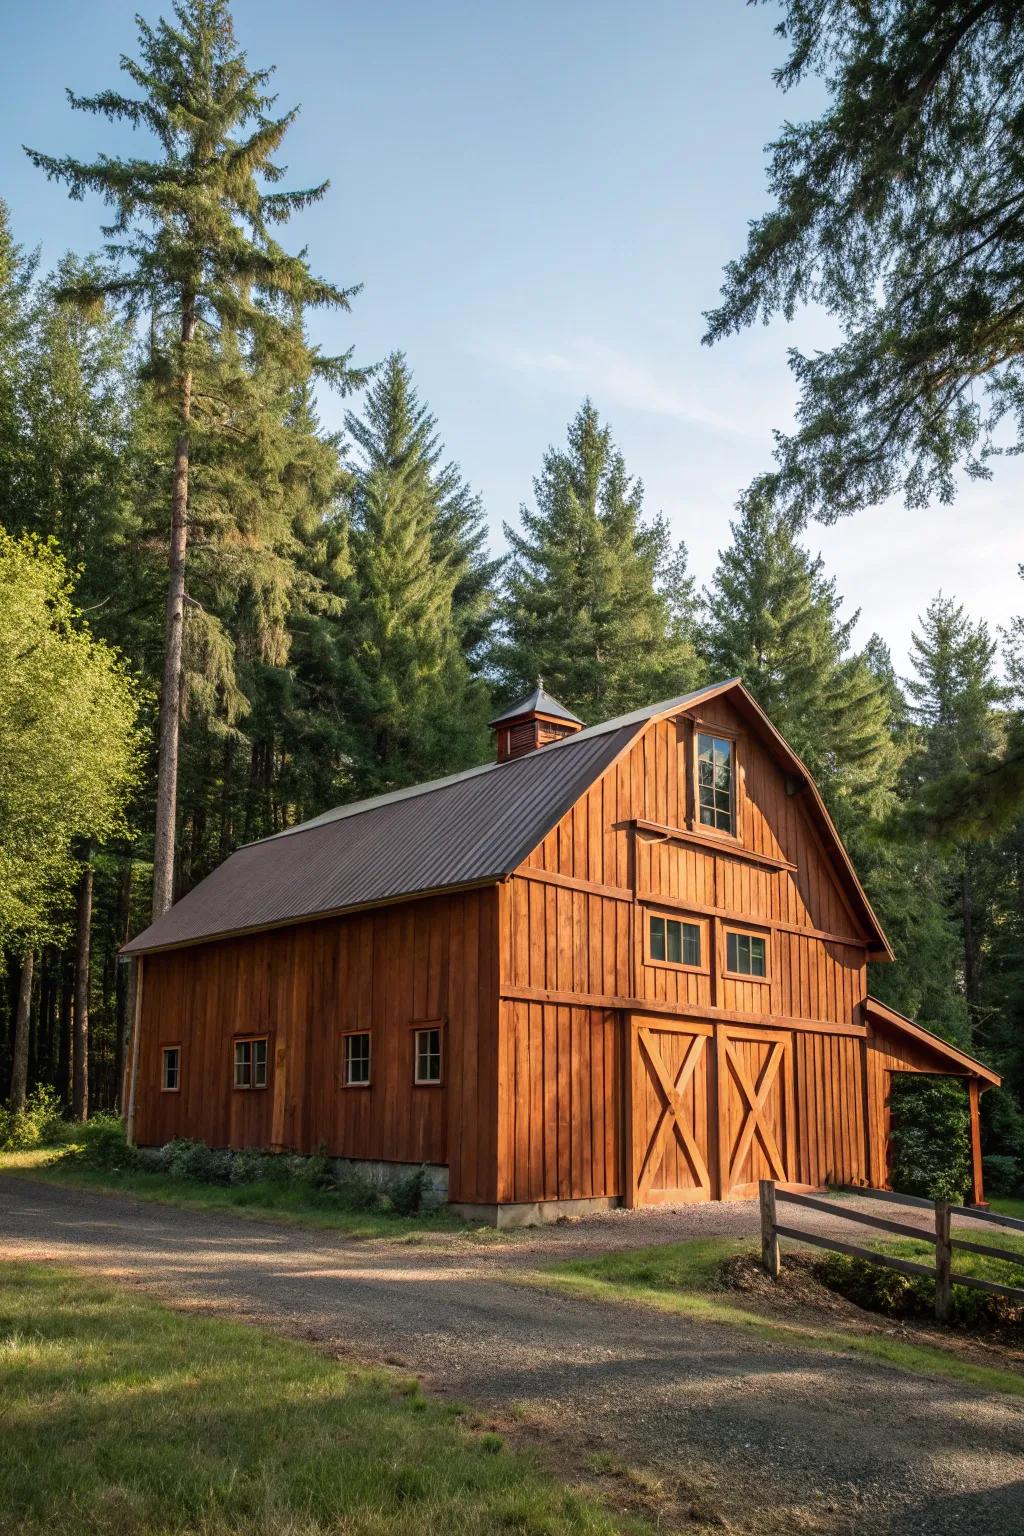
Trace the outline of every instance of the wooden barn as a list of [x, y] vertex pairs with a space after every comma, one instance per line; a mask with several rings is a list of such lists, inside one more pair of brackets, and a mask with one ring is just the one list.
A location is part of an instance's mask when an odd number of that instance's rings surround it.
[[137, 965], [130, 1098], [135, 1138], [143, 1146], [189, 1136], [219, 1146], [318, 1150], [366, 1164], [428, 1165], [454, 1205], [504, 1225], [599, 1207], [745, 1197], [764, 1176], [807, 1190], [833, 1182], [887, 1184], [889, 1088], [894, 1072], [954, 1074], [964, 1080], [971, 1108], [974, 1201], [982, 1200], [978, 1097], [997, 1075], [867, 994], [867, 961], [891, 959], [888, 944], [814, 783], [740, 681], [733, 680], [587, 728], [540, 688], [494, 723], [498, 761], [458, 775], [342, 807], [237, 852], [126, 948]]

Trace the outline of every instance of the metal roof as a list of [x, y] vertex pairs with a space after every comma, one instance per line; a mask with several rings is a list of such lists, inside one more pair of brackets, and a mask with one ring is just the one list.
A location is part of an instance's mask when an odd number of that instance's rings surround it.
[[545, 690], [542, 679], [538, 679], [537, 686], [526, 698], [494, 718], [488, 723], [492, 726], [532, 713], [538, 713], [582, 725], [582, 721]]
[[238, 850], [158, 920], [124, 947], [124, 954], [138, 954], [295, 921], [429, 891], [487, 883], [511, 873], [642, 727], [637, 723], [580, 734], [515, 759], [334, 811], [290, 831]]
[[725, 693], [731, 693], [779, 760], [806, 777], [810, 795], [805, 805], [835, 853], [836, 870], [880, 948], [876, 957], [893, 956], [819, 793], [803, 766], [738, 679], [729, 679], [580, 730], [523, 756], [335, 808], [270, 838], [241, 848], [148, 928], [123, 947], [122, 954], [137, 954], [290, 923], [433, 891], [490, 883], [512, 873], [598, 776], [639, 733], [649, 721]]

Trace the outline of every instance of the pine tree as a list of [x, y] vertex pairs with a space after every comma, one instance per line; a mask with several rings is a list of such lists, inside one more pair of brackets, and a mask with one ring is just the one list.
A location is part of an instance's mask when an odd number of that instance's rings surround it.
[[664, 520], [643, 521], [643, 484], [627, 474], [624, 460], [590, 400], [585, 401], [569, 428], [567, 448], [549, 450], [534, 486], [536, 507], [521, 509], [522, 532], [504, 528], [511, 550], [502, 605], [502, 639], [494, 654], [506, 697], [522, 695], [541, 674], [549, 691], [588, 722], [596, 722], [633, 708], [683, 693], [695, 685], [699, 668], [687, 628], [690, 596], [683, 545], [673, 552]]
[[374, 793], [470, 765], [486, 755], [486, 689], [472, 676], [466, 645], [481, 587], [473, 597], [472, 586], [483, 568], [476, 555], [474, 504], [451, 469], [438, 470], [440, 458], [434, 419], [417, 397], [405, 359], [397, 352], [388, 359], [368, 393], [362, 418], [349, 412], [347, 425], [358, 451], [352, 502], [351, 557], [353, 566], [346, 616], [339, 632], [340, 660], [353, 789], [360, 794]]
[[[92, 97], [70, 96], [73, 107], [152, 131], [163, 154], [155, 161], [101, 157], [94, 162], [27, 151], [46, 176], [67, 182], [72, 198], [96, 191], [114, 210], [106, 252], [114, 270], [109, 277], [70, 283], [63, 296], [89, 308], [104, 299], [118, 300], [130, 317], [154, 315], [153, 375], [165, 404], [163, 453], [172, 459], [171, 509], [154, 859], [154, 915], [159, 916], [172, 902], [187, 554], [191, 513], [189, 480], [194, 435], [204, 429], [214, 439], [258, 427], [258, 401], [248, 396], [260, 373], [244, 363], [246, 354], [295, 368], [297, 380], [315, 372], [343, 386], [352, 381], [347, 357], [324, 359], [305, 343], [294, 310], [318, 305], [348, 308], [350, 293], [314, 276], [303, 256], [289, 256], [273, 236], [273, 227], [323, 197], [327, 183], [297, 192], [263, 191], [260, 182], [279, 183], [282, 173], [273, 158], [296, 114], [273, 115], [274, 98], [267, 93], [269, 71], [251, 71], [235, 40], [227, 0], [178, 0], [171, 21], [161, 19], [153, 28], [139, 18], [140, 60], [122, 59], [122, 67], [141, 94], [133, 98], [108, 89]], [[239, 367], [231, 368], [233, 346], [239, 351]]]
[[851, 652], [850, 639], [858, 614], [843, 621], [835, 581], [825, 576], [823, 562], [801, 546], [794, 521], [769, 506], [752, 500], [742, 506], [740, 518], [732, 524], [733, 544], [722, 551], [706, 604], [705, 659], [715, 677], [739, 676], [807, 765], [844, 830], [888, 809], [900, 759], [891, 731], [892, 691], [886, 681], [872, 670], [870, 654]]

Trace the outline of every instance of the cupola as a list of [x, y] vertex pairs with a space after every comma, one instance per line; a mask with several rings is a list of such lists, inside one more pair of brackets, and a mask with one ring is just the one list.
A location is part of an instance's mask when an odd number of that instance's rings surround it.
[[497, 759], [499, 763], [519, 757], [583, 729], [583, 722], [545, 691], [542, 678], [538, 678], [536, 687], [529, 695], [499, 716], [489, 722], [496, 735]]

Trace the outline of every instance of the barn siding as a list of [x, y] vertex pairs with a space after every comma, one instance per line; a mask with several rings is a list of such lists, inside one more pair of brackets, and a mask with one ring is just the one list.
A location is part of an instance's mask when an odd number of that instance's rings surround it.
[[[311, 1154], [323, 1143], [331, 1156], [449, 1164], [452, 1198], [485, 1202], [495, 1200], [497, 1085], [497, 897], [492, 887], [146, 957], [142, 1002], [136, 1131], [140, 1144], [158, 1145], [180, 1135], [201, 1139], [214, 1146], [280, 1146]], [[444, 1083], [437, 1088], [413, 1085], [411, 1027], [416, 1021], [445, 1019]], [[269, 1034], [270, 1079], [266, 1090], [237, 1091], [232, 1088], [232, 1041], [239, 1033]], [[372, 1035], [372, 1085], [366, 1089], [341, 1086], [344, 1032], [365, 1029]], [[182, 1045], [182, 1089], [175, 1095], [159, 1091], [160, 1051], [164, 1044]]]
[[[651, 1004], [665, 1014], [781, 1030], [787, 1045], [775, 1130], [787, 1143], [791, 1182], [811, 1185], [867, 1178], [867, 1112], [862, 1011], [867, 989], [867, 941], [805, 810], [769, 754], [725, 700], [701, 705], [701, 720], [737, 735], [739, 844], [729, 852], [635, 828], [636, 820], [686, 830], [692, 825], [692, 728], [688, 720], [655, 721], [552, 830], [507, 885], [499, 907], [503, 1036], [510, 1066], [501, 1083], [501, 1198], [513, 1201], [624, 1194], [626, 1118], [624, 1095], [631, 1011]], [[645, 963], [643, 936], [647, 914], [658, 909], [706, 921], [710, 952], [700, 973]], [[725, 977], [725, 930], [738, 919], [768, 936], [771, 956], [768, 982]], [[697, 1081], [693, 1124], [710, 1140], [723, 1047], [714, 1028]], [[767, 1170], [756, 1144], [735, 1175], [745, 1185]], [[724, 1142], [742, 1124], [743, 1108], [723, 1096]], [[756, 1072], [760, 1059], [755, 1042], [741, 1036], [733, 1049]], [[680, 1177], [678, 1148], [666, 1147], [662, 1178]], [[607, 1101], [595, 1132], [593, 1104], [614, 1087], [615, 1114]], [[576, 1047], [572, 1071], [558, 1071], [569, 1041]], [[720, 1148], [708, 1145], [709, 1161], [718, 1160]], [[742, 854], [759, 855], [775, 864], [757, 863]], [[570, 993], [590, 1006], [573, 1009]], [[609, 1057], [620, 1075], [608, 1080]]]

